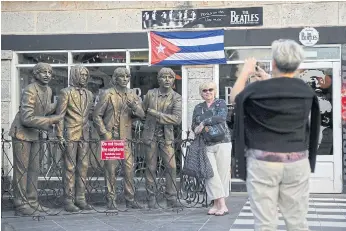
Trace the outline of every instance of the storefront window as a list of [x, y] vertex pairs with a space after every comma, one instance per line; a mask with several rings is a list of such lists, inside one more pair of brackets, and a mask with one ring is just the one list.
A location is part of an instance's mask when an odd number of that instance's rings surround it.
[[269, 48], [254, 48], [252, 49], [225, 49], [225, 53], [227, 61], [242, 61], [250, 57], [254, 57], [258, 60], [271, 60], [271, 49]]
[[[52, 102], [57, 99], [58, 93], [59, 95], [60, 90], [68, 86], [68, 68], [66, 67], [53, 67], [53, 72], [52, 79], [49, 84], [52, 90]], [[18, 71], [20, 83], [20, 93], [22, 93], [25, 87], [29, 84], [30, 84], [33, 78], [33, 67], [29, 67], [31, 68], [18, 68]]]
[[[229, 64], [219, 65], [219, 98], [223, 99], [226, 101], [227, 105], [230, 105], [229, 99], [230, 93], [231, 95], [231, 90], [240, 74], [244, 64], [240, 63], [241, 64]], [[258, 64], [262, 69], [268, 73], [272, 72], [271, 71], [270, 62], [259, 62]], [[248, 82], [249, 83], [253, 82], [252, 81], [251, 77]]]
[[84, 64], [103, 63], [126, 63], [126, 53], [127, 52], [124, 51], [120, 52], [83, 52], [73, 53], [73, 63], [79, 64], [80, 63]]
[[[230, 96], [231, 90], [243, 67], [243, 66], [242, 62], [241, 64], [231, 64], [219, 65], [219, 98], [224, 99], [226, 100], [227, 104], [230, 104], [228, 97]], [[270, 73], [270, 62], [259, 62], [259, 66], [263, 69], [268, 73]], [[252, 82], [250, 78], [249, 83]]]
[[317, 155], [333, 155], [333, 88], [332, 84], [333, 74], [333, 68], [321, 69], [300, 69], [297, 78], [301, 79], [311, 86], [311, 87], [315, 92], [318, 98], [321, 116], [321, 121], [319, 141]]
[[89, 66], [91, 67], [87, 67], [89, 71], [90, 77], [87, 87], [93, 94], [95, 103], [99, 100], [98, 99], [99, 95], [102, 90], [110, 88], [112, 86], [111, 81], [115, 68], [124, 67], [126, 66], [100, 66], [102, 67], [95, 66]]
[[130, 54], [130, 62], [133, 63], [148, 63], [149, 61], [149, 52], [147, 51], [131, 51]]
[[18, 64], [36, 64], [40, 62], [42, 62], [52, 64], [67, 64], [68, 62], [68, 53], [66, 52], [64, 53], [19, 53], [18, 56]]
[[[153, 66], [147, 67], [149, 66], [130, 66], [131, 76], [131, 88], [135, 88], [139, 89], [139, 94], [143, 99], [143, 97], [148, 91], [148, 90], [159, 87], [158, 84], [157, 79], [157, 75], [159, 71], [162, 67]], [[170, 66], [170, 68], [172, 68], [176, 75], [175, 83], [174, 86], [174, 90], [180, 94], [182, 94], [182, 75], [181, 66]]]
[[305, 59], [309, 60], [324, 59], [340, 59], [340, 48], [338, 47], [304, 47], [305, 55]]

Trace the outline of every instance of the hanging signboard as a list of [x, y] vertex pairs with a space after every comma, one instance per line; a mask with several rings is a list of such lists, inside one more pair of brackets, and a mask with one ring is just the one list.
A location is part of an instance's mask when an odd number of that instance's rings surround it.
[[305, 27], [299, 34], [299, 41], [303, 44], [301, 45], [308, 46], [314, 46], [319, 40], [319, 33], [315, 28], [309, 27]]
[[123, 140], [108, 140], [104, 141], [101, 141], [101, 160], [119, 160], [124, 159], [125, 145], [125, 141]]
[[263, 26], [263, 7], [249, 7], [247, 8], [234, 8], [212, 9], [197, 9], [175, 10], [162, 10], [142, 11], [142, 29], [167, 29], [190, 28], [204, 28], [227, 27], [244, 27]]

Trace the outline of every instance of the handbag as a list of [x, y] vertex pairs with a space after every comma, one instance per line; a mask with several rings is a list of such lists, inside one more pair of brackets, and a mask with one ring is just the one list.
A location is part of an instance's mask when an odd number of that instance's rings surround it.
[[[218, 142], [222, 141], [225, 137], [225, 134], [224, 123], [219, 123], [214, 125], [210, 125], [204, 126], [204, 127], [202, 131], [203, 136], [206, 142]], [[204, 114], [203, 110], [202, 111]]]
[[210, 162], [207, 156], [206, 151], [206, 146], [203, 138], [201, 135], [197, 135], [195, 139], [192, 142], [190, 146], [188, 146], [187, 151], [186, 157], [185, 157], [183, 169], [182, 173], [189, 176], [194, 177], [198, 179], [208, 179], [214, 176], [214, 173]]

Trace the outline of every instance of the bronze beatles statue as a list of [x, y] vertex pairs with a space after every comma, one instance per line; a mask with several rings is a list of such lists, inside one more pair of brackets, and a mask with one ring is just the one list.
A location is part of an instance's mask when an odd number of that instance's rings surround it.
[[[127, 88], [130, 78], [130, 73], [126, 68], [120, 67], [115, 70], [112, 79], [113, 87], [102, 92], [98, 102], [95, 107], [93, 115], [94, 124], [100, 136], [101, 140], [131, 139], [132, 135], [132, 117], [135, 116], [142, 118], [145, 116], [144, 112], [142, 108], [140, 99], [133, 90]], [[125, 150], [125, 159], [123, 162], [126, 206], [128, 208], [141, 208], [134, 200], [134, 188], [133, 179], [134, 175], [133, 168], [133, 156], [131, 152], [131, 145], [128, 141]], [[120, 161], [116, 160], [105, 160], [105, 178], [107, 190], [107, 208], [111, 210], [116, 210], [116, 177], [117, 175], [116, 170]]]
[[143, 134], [144, 143], [147, 144], [146, 149], [146, 162], [147, 166], [145, 176], [146, 174], [146, 186], [149, 197], [148, 208], [156, 208], [155, 194], [156, 190], [155, 184], [158, 154], [160, 154], [165, 164], [166, 178], [166, 191], [167, 207], [177, 207], [176, 174], [176, 160], [175, 160], [173, 143], [174, 139], [174, 131], [173, 126], [181, 123], [182, 111], [182, 101], [181, 96], [172, 89], [175, 79], [175, 74], [171, 68], [162, 68], [158, 74], [158, 80], [160, 87], [156, 89], [149, 90], [143, 101], [143, 109], [147, 113], [144, 125]]
[[89, 72], [87, 68], [80, 65], [71, 67], [69, 85], [71, 86], [61, 90], [58, 101], [57, 114], [64, 116], [64, 119], [60, 121], [57, 127], [57, 135], [61, 147], [63, 151], [63, 157], [64, 167], [63, 172], [64, 194], [65, 199], [64, 204], [65, 210], [71, 212], [77, 212], [80, 210], [89, 210], [93, 208], [87, 204], [85, 196], [87, 171], [88, 171], [89, 157], [89, 124], [88, 116], [93, 103], [93, 94], [88, 90], [86, 88], [89, 77]]
[[13, 146], [13, 187], [14, 205], [18, 214], [27, 215], [34, 215], [36, 211], [47, 212], [50, 210], [38, 203], [37, 186], [40, 168], [39, 161], [39, 155], [43, 148], [40, 142], [42, 139], [42, 132], [50, 130], [51, 126], [61, 120], [62, 116], [53, 115], [47, 116], [55, 112], [56, 103], [51, 104], [52, 95], [52, 91], [48, 84], [52, 78], [52, 67], [46, 63], [39, 63], [33, 67], [33, 81], [26, 87], [22, 93], [19, 112], [17, 113], [13, 122], [9, 133], [12, 138]]

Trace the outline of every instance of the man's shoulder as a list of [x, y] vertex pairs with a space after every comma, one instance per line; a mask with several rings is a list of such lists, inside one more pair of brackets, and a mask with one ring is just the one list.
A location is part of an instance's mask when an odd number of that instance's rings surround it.
[[156, 88], [148, 90], [147, 95], [149, 95], [154, 94], [157, 90], [158, 92], [158, 88]]
[[87, 94], [92, 95], [94, 94], [89, 90], [86, 88], [85, 87], [85, 92], [86, 90]]
[[[29, 84], [24, 88], [23, 92], [24, 90], [24, 92], [37, 93], [37, 91], [40, 91], [40, 88], [38, 87], [36, 82], [34, 82]], [[52, 90], [50, 86], [46, 86], [48, 91], [48, 92], [52, 92]]]

